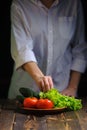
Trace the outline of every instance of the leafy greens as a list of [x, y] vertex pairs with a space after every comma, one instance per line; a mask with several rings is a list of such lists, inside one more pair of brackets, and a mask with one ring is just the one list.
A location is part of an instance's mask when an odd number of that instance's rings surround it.
[[60, 94], [58, 90], [54, 88], [52, 88], [52, 89], [46, 92], [40, 92], [39, 94], [40, 98], [47, 98], [51, 100], [54, 104], [54, 108], [58, 107], [62, 108], [60, 107], [66, 107], [70, 109], [71, 110], [75, 110], [73, 111], [78, 110], [82, 108], [82, 104], [81, 99], [77, 99], [73, 97], [65, 96], [61, 94]]

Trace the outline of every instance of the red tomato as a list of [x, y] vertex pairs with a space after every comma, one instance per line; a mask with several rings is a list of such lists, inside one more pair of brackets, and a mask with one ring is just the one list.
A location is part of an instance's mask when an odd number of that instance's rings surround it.
[[35, 108], [38, 100], [36, 97], [29, 97], [25, 98], [23, 102], [23, 106], [29, 108]]
[[49, 109], [54, 107], [54, 105], [52, 101], [48, 99], [39, 99], [37, 102], [36, 107], [39, 109]]

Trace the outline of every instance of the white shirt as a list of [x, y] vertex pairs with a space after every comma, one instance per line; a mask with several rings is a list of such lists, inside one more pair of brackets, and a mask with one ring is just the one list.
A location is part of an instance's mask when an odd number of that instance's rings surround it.
[[11, 8], [11, 52], [13, 59], [15, 63], [15, 66], [8, 95], [9, 98], [15, 98], [19, 93], [19, 88], [22, 87], [33, 87], [31, 88], [39, 92], [38, 88], [28, 73], [23, 70], [21, 66], [25, 63], [31, 61], [37, 62], [38, 65], [44, 74], [52, 76], [53, 82], [55, 87], [60, 91], [61, 91], [67, 87], [69, 80], [70, 75], [70, 71], [73, 70], [78, 71], [83, 73], [85, 71], [87, 62], [87, 53], [87, 44], [85, 43], [84, 34], [84, 22], [82, 9], [80, 0], [56, 0], [53, 4], [50, 9], [46, 8], [40, 1], [41, 0], [13, 0], [13, 2]]

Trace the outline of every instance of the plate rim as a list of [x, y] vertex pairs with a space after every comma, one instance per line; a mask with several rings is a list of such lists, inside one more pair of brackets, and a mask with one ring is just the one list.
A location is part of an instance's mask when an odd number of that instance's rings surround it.
[[61, 111], [67, 109], [67, 107], [57, 107], [48, 109], [44, 109], [32, 108], [25, 107], [22, 106], [18, 108], [26, 111]]
[[46, 114], [44, 115], [51, 114], [49, 115], [53, 114], [57, 114], [62, 112], [67, 111], [67, 107], [57, 107], [48, 109], [44, 109], [32, 108], [28, 108], [23, 106], [22, 104], [18, 103], [17, 102], [16, 112], [18, 112], [24, 114], [22, 113], [27, 114], [32, 114], [39, 115], [39, 114], [43, 115]]

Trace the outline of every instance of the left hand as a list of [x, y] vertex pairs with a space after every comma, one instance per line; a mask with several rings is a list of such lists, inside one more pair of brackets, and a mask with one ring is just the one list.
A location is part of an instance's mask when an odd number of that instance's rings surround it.
[[69, 87], [68, 87], [62, 91], [61, 94], [64, 95], [72, 97], [77, 97], [77, 88]]
[[80, 81], [81, 73], [80, 73], [76, 71], [71, 71], [69, 84], [68, 84], [67, 88], [62, 91], [61, 94], [72, 97], [77, 97], [77, 92], [79, 81]]

